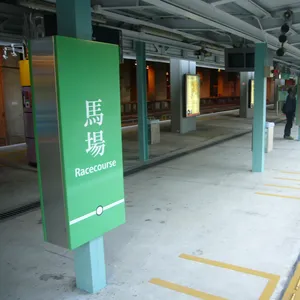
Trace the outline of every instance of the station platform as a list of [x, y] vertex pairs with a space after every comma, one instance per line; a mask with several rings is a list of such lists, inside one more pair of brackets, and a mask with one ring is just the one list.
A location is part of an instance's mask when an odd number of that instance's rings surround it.
[[[76, 289], [72, 252], [43, 242], [40, 209], [0, 222], [1, 245], [0, 294], [0, 300], [50, 300], [54, 299], [75, 300], [129, 300], [133, 299], [150, 300], [226, 299], [243, 300], [291, 299], [291, 295], [284, 294], [299, 259], [300, 247], [299, 231], [300, 227], [300, 167], [299, 160], [300, 142], [282, 140], [283, 124], [279, 123], [275, 128], [274, 150], [266, 155], [266, 171], [261, 174], [251, 173], [251, 134], [246, 134], [237, 138], [181, 157], [125, 177], [125, 188], [127, 215], [126, 224], [105, 235], [108, 286], [97, 295], [88, 295]], [[228, 133], [229, 122], [226, 116], [222, 116], [218, 127]], [[237, 133], [246, 132], [252, 125], [245, 125], [236, 118]], [[297, 135], [297, 127], [292, 134]], [[19, 197], [16, 192], [12, 197]]]
[[[200, 116], [197, 120], [197, 130], [183, 135], [170, 132], [170, 122], [161, 123], [160, 127], [161, 133], [161, 141], [159, 144], [149, 145], [149, 152], [150, 160], [144, 164], [138, 161], [138, 137], [137, 126], [130, 128], [124, 128], [123, 133], [123, 148], [124, 166], [125, 172], [131, 173], [132, 172], [148, 165], [156, 164], [174, 157], [210, 146], [248, 133], [252, 131], [252, 119], [239, 118], [239, 110], [233, 110], [235, 111], [214, 113]], [[277, 116], [274, 110], [270, 108], [267, 111], [267, 120], [271, 122], [280, 122], [284, 120], [282, 115]]]
[[[168, 121], [160, 123], [161, 135], [161, 141], [159, 144], [149, 145], [150, 160], [146, 162], [139, 162], [138, 143], [138, 126], [127, 127], [122, 129], [124, 171], [125, 175], [129, 175], [133, 173], [176, 157], [238, 137], [251, 132], [252, 128], [252, 119], [247, 119], [239, 118], [239, 109], [234, 111], [217, 113], [206, 115], [201, 115], [197, 120], [197, 131], [182, 135], [169, 132], [171, 123]], [[37, 185], [37, 169], [29, 166], [27, 161], [25, 144], [20, 144], [10, 147], [5, 148], [0, 147], [0, 165], [2, 165], [0, 176], [0, 183], [5, 181], [5, 185], [0, 186], [0, 192], [3, 196], [0, 202], [0, 221], [1, 219], [1, 214], [15, 210], [32, 208], [39, 206], [39, 193]], [[274, 110], [268, 109], [267, 114], [268, 121], [276, 122], [280, 122], [284, 120], [282, 116], [277, 116]], [[11, 202], [11, 193], [15, 193], [16, 190], [22, 197], [16, 197]], [[30, 190], [30, 193], [25, 191]], [[30, 171], [25, 173], [23, 171]]]
[[[122, 128], [123, 146], [124, 171], [129, 173], [140, 169], [140, 167], [154, 164], [175, 156], [177, 156], [236, 137], [248, 133], [252, 130], [252, 119], [239, 118], [239, 109], [227, 112], [219, 112], [210, 114], [202, 115], [197, 119], [197, 131], [182, 135], [170, 132], [170, 121], [161, 122], [160, 127], [161, 133], [161, 141], [159, 144], [149, 145], [149, 161], [145, 163], [139, 162], [138, 139], [138, 126], [130, 126]], [[22, 169], [36, 171], [35, 168], [28, 167], [26, 155], [26, 144], [20, 144], [13, 147], [0, 149], [0, 164], [7, 166], [22, 168]], [[282, 115], [277, 116], [274, 110], [268, 108], [267, 115], [267, 120], [271, 122], [279, 122], [284, 120]]]

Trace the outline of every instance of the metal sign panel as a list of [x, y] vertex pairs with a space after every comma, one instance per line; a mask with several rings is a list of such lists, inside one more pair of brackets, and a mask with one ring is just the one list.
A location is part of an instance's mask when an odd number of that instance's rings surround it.
[[119, 48], [115, 45], [87, 41], [71, 38], [56, 36], [33, 41], [30, 46], [31, 54], [33, 93], [35, 108], [35, 116], [40, 182], [44, 229], [46, 241], [72, 249], [76, 248], [100, 236], [125, 222], [121, 125], [119, 75]]

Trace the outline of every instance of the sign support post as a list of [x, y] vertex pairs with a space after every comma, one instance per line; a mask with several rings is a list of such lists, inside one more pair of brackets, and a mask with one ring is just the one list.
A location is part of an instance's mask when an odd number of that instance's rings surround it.
[[139, 151], [139, 157], [140, 161], [144, 162], [148, 160], [149, 158], [148, 133], [148, 129], [147, 106], [147, 95], [146, 66], [145, 42], [137, 41], [136, 42], [137, 70], [137, 79], [138, 101], [138, 129]]
[[47, 37], [29, 42], [32, 91], [34, 107], [34, 119], [42, 216], [45, 241], [63, 247], [73, 250], [77, 288], [92, 293], [96, 293], [106, 286], [106, 277], [103, 234], [125, 223], [125, 211], [123, 169], [119, 78], [119, 47], [115, 45], [95, 42], [91, 41], [92, 29], [90, 1], [74, 0], [56, 0], [58, 31], [61, 36]]
[[[103, 237], [102, 236], [79, 247], [74, 250], [74, 260], [76, 279], [76, 285], [79, 289], [84, 290], [90, 293], [96, 293], [106, 286], [106, 274]], [[58, 34], [65, 36], [92, 40], [92, 28], [91, 9], [88, 1], [76, 0], [57, 0], [56, 6], [57, 8], [57, 12]]]
[[265, 136], [266, 114], [266, 85], [265, 68], [267, 56], [267, 43], [257, 43], [255, 50], [255, 71], [254, 80], [255, 88], [254, 97], [255, 103], [254, 108], [253, 131], [253, 143], [252, 172], [264, 172], [265, 156]]

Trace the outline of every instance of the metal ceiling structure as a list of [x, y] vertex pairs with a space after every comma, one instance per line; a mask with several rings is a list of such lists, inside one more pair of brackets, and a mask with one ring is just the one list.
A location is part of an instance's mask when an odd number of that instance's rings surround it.
[[[147, 56], [151, 59], [167, 60], [171, 57], [176, 57], [195, 60], [201, 65], [219, 68], [224, 66], [224, 47], [253, 47], [256, 42], [267, 42], [270, 50], [274, 52], [275, 61], [288, 65], [291, 69], [300, 71], [300, 0], [292, 0], [184, 0], [91, 0], [91, 4], [94, 22], [105, 26], [122, 29], [124, 39], [124, 47], [125, 55], [135, 57], [134, 40], [142, 40], [146, 42]], [[26, 18], [30, 20], [36, 13], [55, 12], [55, 0], [50, 1], [32, 0], [12, 0], [5, 3], [0, 3], [0, 43], [21, 41], [24, 34], [24, 25]], [[276, 57], [275, 51], [282, 46], [278, 39], [281, 33], [281, 26], [287, 22], [291, 30], [286, 34], [288, 41], [284, 44], [285, 54], [281, 57]], [[287, 19], [284, 15], [288, 10], [291, 17]]]

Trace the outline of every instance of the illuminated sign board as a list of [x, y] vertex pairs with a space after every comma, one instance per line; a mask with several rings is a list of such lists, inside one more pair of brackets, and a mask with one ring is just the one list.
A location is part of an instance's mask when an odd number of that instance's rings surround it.
[[184, 117], [192, 117], [200, 115], [200, 79], [198, 75], [194, 75], [186, 74], [185, 77], [185, 89], [186, 93], [185, 98], [185, 102]]
[[253, 79], [249, 81], [249, 95], [250, 93], [249, 102], [249, 108], [254, 108], [254, 81]]

